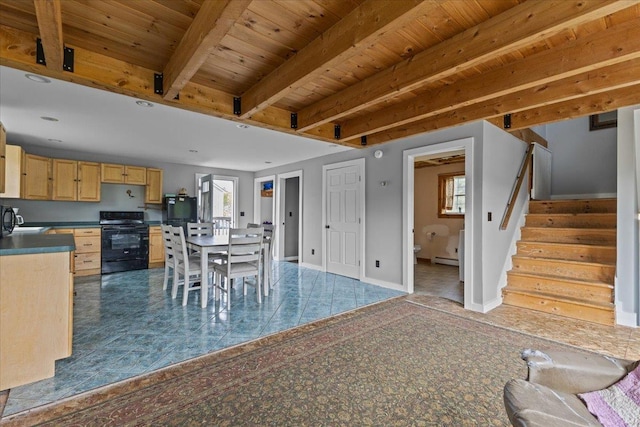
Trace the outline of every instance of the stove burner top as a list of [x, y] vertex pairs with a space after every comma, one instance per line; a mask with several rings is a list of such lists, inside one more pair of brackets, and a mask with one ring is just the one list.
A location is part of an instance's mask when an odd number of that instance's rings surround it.
[[127, 225], [144, 224], [144, 212], [138, 211], [100, 211], [100, 225]]

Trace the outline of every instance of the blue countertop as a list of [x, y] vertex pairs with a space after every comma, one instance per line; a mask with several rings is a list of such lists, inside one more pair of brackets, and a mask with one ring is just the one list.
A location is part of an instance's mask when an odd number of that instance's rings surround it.
[[75, 250], [74, 237], [70, 234], [28, 234], [11, 234], [0, 239], [0, 256], [44, 253], [61, 252], [67, 252]]

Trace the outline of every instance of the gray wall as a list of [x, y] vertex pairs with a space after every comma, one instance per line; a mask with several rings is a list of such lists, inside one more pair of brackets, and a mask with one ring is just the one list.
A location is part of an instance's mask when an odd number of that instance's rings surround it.
[[[303, 246], [300, 252], [302, 263], [320, 267], [322, 263], [322, 173], [322, 166], [334, 163], [365, 157], [365, 277], [383, 282], [402, 284], [403, 182], [403, 169], [402, 162], [404, 150], [442, 142], [474, 137], [476, 156], [475, 172], [479, 177], [473, 182], [478, 202], [474, 220], [477, 224], [478, 259], [476, 276], [478, 300], [477, 304], [482, 304], [490, 297], [495, 300], [499, 295], [499, 270], [503, 267], [517, 222], [512, 222], [507, 232], [498, 231], [498, 226], [526, 146], [522, 142], [492, 126], [477, 122], [463, 126], [416, 136], [351, 152], [337, 154], [258, 172], [256, 176], [266, 176], [303, 169]], [[483, 156], [483, 136], [486, 131], [494, 141], [489, 143], [490, 152]], [[488, 264], [483, 267], [481, 255], [482, 250], [494, 251]], [[494, 220], [483, 230], [488, 210], [494, 211]], [[381, 159], [374, 159], [373, 152], [380, 148], [385, 154]], [[495, 187], [496, 192], [483, 203], [483, 193], [491, 193]], [[483, 295], [483, 279], [490, 290]], [[520, 197], [518, 209], [522, 209], [524, 197]], [[381, 268], [375, 268], [375, 260], [381, 260]], [[481, 247], [483, 238], [488, 239], [486, 248]], [[388, 181], [385, 187], [380, 186], [380, 181]], [[493, 150], [505, 151], [497, 156]], [[315, 248], [315, 255], [310, 254]]]
[[579, 118], [546, 125], [546, 138], [549, 143], [548, 147], [552, 154], [551, 194], [553, 198], [574, 197], [615, 197], [616, 191], [616, 174], [617, 166], [616, 129], [612, 128], [594, 131], [589, 131], [589, 116]]
[[[253, 209], [253, 173], [223, 169], [208, 168], [170, 163], [154, 162], [143, 159], [135, 159], [118, 156], [108, 156], [72, 151], [58, 150], [34, 146], [23, 145], [26, 152], [55, 158], [104, 162], [160, 168], [164, 170], [163, 183], [163, 193], [175, 193], [182, 187], [186, 188], [191, 196], [195, 196], [195, 173], [216, 174], [220, 175], [235, 176], [239, 178], [238, 191], [239, 195], [238, 206], [240, 212], [245, 212], [245, 216], [239, 217], [240, 226], [246, 225], [252, 217]], [[113, 184], [102, 184], [101, 191], [101, 199], [100, 203], [76, 202], [39, 201], [15, 199], [3, 199], [2, 203], [18, 207], [26, 222], [67, 221], [98, 221], [99, 210], [144, 210], [144, 186]], [[155, 205], [145, 211], [145, 219], [149, 221], [161, 221], [160, 205]], [[129, 198], [126, 192], [129, 188], [135, 198]]]

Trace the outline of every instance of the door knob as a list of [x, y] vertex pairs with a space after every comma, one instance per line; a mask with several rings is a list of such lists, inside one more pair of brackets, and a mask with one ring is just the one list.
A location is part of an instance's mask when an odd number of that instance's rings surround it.
[[325, 228], [328, 229], [331, 227], [328, 225], [326, 225]]

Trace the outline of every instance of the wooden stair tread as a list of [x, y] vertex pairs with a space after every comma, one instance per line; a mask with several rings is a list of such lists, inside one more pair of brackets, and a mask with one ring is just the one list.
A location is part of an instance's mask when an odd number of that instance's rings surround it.
[[616, 267], [616, 263], [612, 263], [594, 262], [577, 260], [565, 259], [552, 258], [540, 257], [535, 257], [520, 255], [515, 254], [512, 258], [514, 259], [533, 260], [537, 261], [555, 263], [572, 264], [581, 266], [606, 267]]
[[554, 228], [538, 226], [526, 226], [522, 228], [546, 231], [553, 230], [553, 232], [562, 231], [566, 230], [567, 231], [590, 231], [605, 232], [609, 234], [615, 234], [618, 230], [614, 228], [593, 228], [571, 227], [554, 227]]
[[524, 271], [516, 270], [512, 270], [506, 273], [509, 275], [514, 275], [524, 277], [535, 278], [539, 278], [561, 282], [568, 282], [582, 284], [588, 286], [592, 286], [601, 287], [613, 290], [614, 288], [613, 284], [601, 281], [591, 280], [587, 280], [580, 278], [573, 278], [564, 276], [560, 276], [551, 274], [539, 273], [535, 273]]
[[569, 248], [599, 249], [615, 249], [617, 245], [604, 245], [600, 243], [596, 244], [577, 243], [561, 242], [553, 242], [533, 240], [526, 239], [522, 239], [517, 242], [520, 243], [537, 245], [548, 246], [566, 246]]
[[514, 294], [525, 295], [533, 296], [550, 300], [555, 300], [561, 302], [573, 304], [591, 308], [593, 308], [610, 311], [614, 311], [615, 307], [614, 303], [604, 303], [588, 302], [578, 298], [574, 298], [566, 296], [559, 296], [551, 294], [533, 291], [528, 291], [526, 292], [518, 290], [511, 290], [507, 288], [503, 288], [503, 292]]

